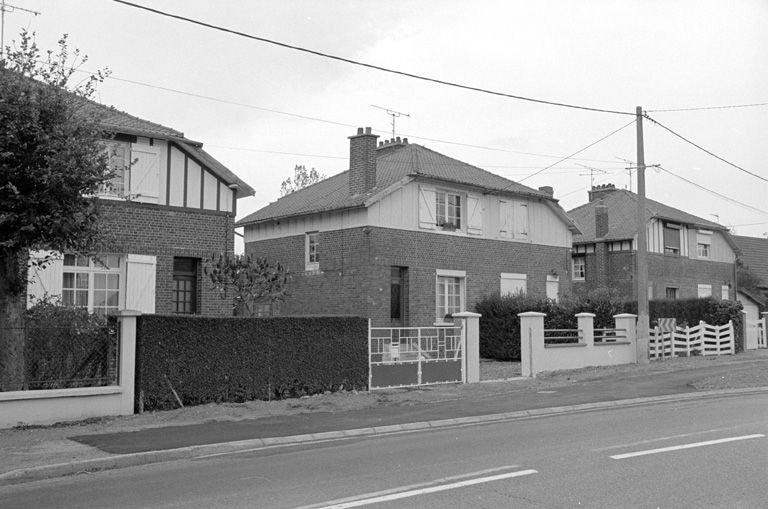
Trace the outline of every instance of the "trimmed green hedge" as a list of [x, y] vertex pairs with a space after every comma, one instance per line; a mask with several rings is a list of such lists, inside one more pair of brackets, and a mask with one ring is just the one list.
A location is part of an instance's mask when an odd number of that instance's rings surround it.
[[145, 410], [169, 409], [179, 407], [174, 390], [185, 406], [217, 402], [238, 402], [288, 398], [325, 392], [367, 388], [368, 379], [368, 319], [352, 317], [296, 317], [258, 318], [145, 315], [138, 318], [136, 377], [137, 408]]
[[[614, 315], [622, 313], [636, 313], [637, 302], [621, 302], [611, 291], [595, 291], [584, 297], [567, 298], [558, 303], [551, 300], [527, 297], [523, 295], [501, 296], [497, 293], [484, 298], [475, 306], [475, 311], [481, 314], [480, 325], [480, 356], [486, 358], [520, 361], [520, 328], [519, 313], [530, 311], [546, 313], [545, 329], [574, 329], [578, 326], [575, 314], [582, 312], [596, 313], [594, 328], [611, 328], [615, 326]], [[734, 323], [736, 352], [743, 351], [743, 340], [742, 305], [738, 302], [704, 298], [680, 300], [658, 300], [649, 302], [649, 316], [652, 327], [659, 317], [676, 318], [678, 326], [696, 325], [701, 321], [714, 325], [723, 325], [732, 319]]]

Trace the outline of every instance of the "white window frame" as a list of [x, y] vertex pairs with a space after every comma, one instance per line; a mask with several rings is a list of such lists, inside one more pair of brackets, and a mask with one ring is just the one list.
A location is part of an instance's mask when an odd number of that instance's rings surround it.
[[712, 297], [712, 285], [710, 284], [698, 284], [697, 287], [697, 294], [698, 298]]
[[507, 295], [515, 295], [521, 291], [523, 294], [527, 293], [527, 274], [521, 273], [500, 273], [500, 292], [502, 296]]
[[[586, 256], [572, 256], [572, 280], [577, 281], [584, 281], [586, 278]], [[577, 266], [576, 264], [577, 260], [581, 262], [582, 270], [577, 271]]]
[[441, 308], [448, 312], [449, 307], [447, 301], [448, 295], [447, 291], [443, 294], [446, 301], [441, 304], [440, 299], [440, 285], [446, 285], [446, 291], [448, 284], [458, 282], [459, 286], [459, 302], [458, 311], [452, 311], [450, 312], [463, 312], [466, 308], [466, 271], [448, 270], [437, 269], [435, 283], [435, 301], [436, 305], [435, 310], [436, 315], [436, 320], [434, 325], [438, 326], [447, 325], [452, 325], [452, 323], [446, 321], [444, 312], [441, 316]]
[[724, 284], [725, 285], [721, 285], [721, 299], [724, 300], [729, 300], [730, 296], [730, 285]]
[[[110, 260], [117, 266], [107, 267], [93, 260], [85, 257], [72, 255], [64, 255], [62, 276], [62, 292], [61, 296], [62, 302], [66, 305], [85, 308], [89, 313], [108, 314], [118, 311], [121, 307], [124, 297], [123, 267], [125, 263], [124, 259], [118, 255], [100, 255], [101, 262], [108, 264]], [[95, 306], [96, 297], [99, 292], [105, 292], [104, 300], [105, 304], [98, 307]], [[105, 288], [96, 288], [96, 279], [102, 276], [104, 277]], [[85, 295], [86, 302], [82, 304], [77, 303], [77, 292]], [[111, 305], [107, 305], [109, 294], [116, 294], [117, 300]], [[65, 282], [68, 274], [72, 274], [73, 286], [66, 286]], [[77, 287], [77, 279], [86, 279], [86, 287]], [[66, 263], [74, 258], [75, 265]], [[67, 292], [72, 292], [71, 299], [67, 298]], [[110, 288], [111, 281], [116, 288]], [[77, 265], [85, 261], [87, 265]]]
[[[436, 226], [440, 228], [456, 231], [460, 231], [464, 229], [464, 225], [462, 220], [464, 203], [466, 200], [464, 194], [457, 192], [445, 190], [436, 190], [435, 195], [435, 218]], [[457, 204], [453, 205], [449, 204], [451, 196], [457, 200]], [[456, 228], [447, 227], [446, 229], [446, 224], [452, 224]], [[442, 197], [442, 204], [440, 203]]]
[[[102, 198], [113, 199], [122, 199], [127, 196], [129, 187], [130, 164], [131, 158], [131, 143], [122, 141], [111, 141], [106, 143], [106, 150], [108, 158], [108, 167], [115, 175], [102, 185], [98, 192], [98, 196]], [[122, 148], [124, 151], [121, 158], [118, 154], [118, 148]]]
[[559, 275], [554, 275], [550, 274], [546, 276], [546, 285], [545, 289], [547, 298], [552, 300], [556, 302], [559, 300]]
[[319, 240], [319, 231], [314, 231], [305, 233], [305, 271], [319, 271], [320, 265], [318, 249], [320, 241]]
[[712, 232], [707, 230], [697, 230], [697, 257], [701, 259], [710, 259], [712, 254], [711, 251], [711, 246], [712, 242], [711, 240]]

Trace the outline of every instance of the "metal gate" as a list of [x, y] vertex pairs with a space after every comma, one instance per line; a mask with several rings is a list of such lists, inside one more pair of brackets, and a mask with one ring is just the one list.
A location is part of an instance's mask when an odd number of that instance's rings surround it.
[[461, 382], [465, 381], [463, 328], [459, 326], [443, 327], [370, 328], [369, 337], [369, 389], [389, 388]]

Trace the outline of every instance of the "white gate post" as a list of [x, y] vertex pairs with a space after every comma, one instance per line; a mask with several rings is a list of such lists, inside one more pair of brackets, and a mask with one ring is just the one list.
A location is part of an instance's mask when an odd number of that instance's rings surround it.
[[117, 314], [120, 329], [119, 336], [119, 365], [118, 380], [122, 392], [121, 396], [120, 411], [121, 415], [130, 415], [134, 413], [135, 379], [136, 347], [137, 317], [142, 315], [141, 311], [127, 310], [119, 310]]
[[544, 352], [544, 321], [545, 313], [535, 312], [525, 312], [518, 314], [520, 320], [521, 346], [521, 372], [522, 376], [535, 377], [534, 360], [537, 356], [540, 358]]
[[758, 343], [758, 348], [768, 348], [768, 312], [761, 312], [762, 328], [762, 334], [761, 338]]
[[595, 314], [587, 312], [582, 312], [575, 315], [577, 319], [577, 326], [580, 333], [583, 334], [583, 338], [580, 338], [580, 342], [586, 343], [588, 350], [594, 346], [594, 322]]
[[459, 319], [462, 325], [463, 353], [464, 379], [464, 383], [476, 383], [480, 381], [480, 370], [479, 366], [480, 362], [479, 349], [479, 320], [482, 315], [477, 313], [469, 312], [452, 313], [453, 319]]
[[[615, 323], [615, 329], [623, 329], [625, 332], [625, 339], [631, 343], [631, 345], [636, 345], [637, 337], [636, 327], [637, 321], [637, 314], [621, 313], [613, 316]], [[638, 362], [636, 346], [631, 347], [633, 354], [633, 364]]]

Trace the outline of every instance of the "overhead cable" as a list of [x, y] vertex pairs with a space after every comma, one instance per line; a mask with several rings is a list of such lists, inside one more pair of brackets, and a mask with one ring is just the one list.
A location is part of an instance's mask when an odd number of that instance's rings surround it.
[[754, 103], [748, 104], [730, 105], [716, 106], [683, 108], [665, 109], [645, 110], [649, 113], [664, 112], [675, 112], [698, 111], [710, 110], [733, 109], [755, 107], [759, 107], [768, 106], [768, 102], [764, 103]]
[[123, 0], [113, 0], [114, 2], [160, 15], [249, 39], [330, 59], [389, 73], [461, 89], [537, 103], [582, 110], [623, 115], [635, 116], [634, 112], [621, 111], [576, 105], [521, 96], [452, 82], [388, 68], [310, 49], [242, 32], [175, 14], [163, 11]]

